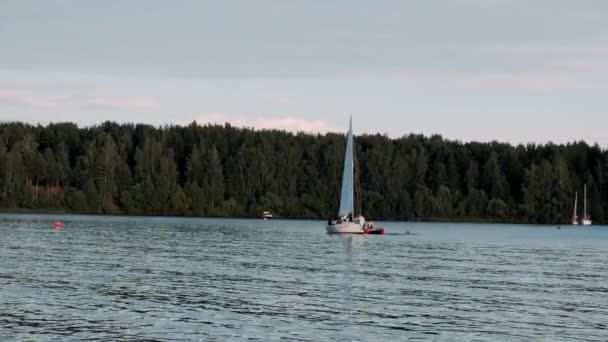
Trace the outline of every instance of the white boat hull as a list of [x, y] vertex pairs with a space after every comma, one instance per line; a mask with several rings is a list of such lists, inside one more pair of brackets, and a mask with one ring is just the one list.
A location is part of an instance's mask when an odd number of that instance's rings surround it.
[[326, 229], [328, 234], [363, 234], [364, 232], [363, 224], [354, 222], [343, 222], [343, 223], [332, 225], [326, 225]]

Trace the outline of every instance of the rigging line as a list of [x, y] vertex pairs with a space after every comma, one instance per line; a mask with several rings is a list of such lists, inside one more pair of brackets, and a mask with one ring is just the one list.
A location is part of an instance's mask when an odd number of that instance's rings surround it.
[[356, 149], [354, 147], [355, 146], [354, 141], [354, 137], [353, 135], [353, 161], [354, 165], [353, 170], [355, 181], [355, 201], [358, 206], [358, 215], [355, 215], [356, 210], [353, 208], [355, 212], [352, 215], [356, 217], [362, 215], [363, 212], [362, 207], [362, 197], [360, 179], [358, 171], [360, 171], [360, 168], [358, 167], [359, 163], [357, 161], [357, 154], [355, 153]]

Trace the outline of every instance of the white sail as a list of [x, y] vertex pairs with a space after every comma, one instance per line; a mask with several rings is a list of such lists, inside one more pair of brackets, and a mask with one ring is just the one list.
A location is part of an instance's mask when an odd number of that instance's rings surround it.
[[343, 171], [340, 204], [338, 214], [338, 216], [343, 216], [353, 214], [354, 208], [354, 200], [353, 173], [354, 175], [353, 166], [353, 144], [352, 121], [352, 116], [349, 121], [349, 130], [347, 134]]

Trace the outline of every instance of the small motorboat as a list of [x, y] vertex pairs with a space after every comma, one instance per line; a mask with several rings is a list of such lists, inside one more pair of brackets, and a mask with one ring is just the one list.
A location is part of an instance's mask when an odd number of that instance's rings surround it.
[[382, 235], [384, 232], [384, 228], [380, 227], [376, 228], [369, 229], [369, 228], [364, 229], [364, 234], [369, 234]]

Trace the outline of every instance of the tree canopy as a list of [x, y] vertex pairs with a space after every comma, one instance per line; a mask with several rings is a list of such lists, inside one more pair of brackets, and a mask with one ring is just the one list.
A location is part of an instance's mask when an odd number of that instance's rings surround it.
[[[140, 124], [120, 124], [108, 122], [92, 127], [79, 127], [72, 123], [55, 123], [44, 126], [13, 122], [0, 124], [0, 206], [8, 210], [57, 210], [78, 213], [162, 215], [256, 216], [266, 209], [281, 217], [298, 218], [325, 218], [335, 215], [338, 205], [345, 138], [342, 134], [330, 133], [323, 135], [237, 128], [228, 125], [198, 125], [156, 127]], [[498, 142], [487, 143], [451, 141], [436, 135], [429, 137], [411, 134], [395, 139], [378, 134], [355, 136], [355, 172], [360, 206], [364, 215], [373, 219], [402, 220], [457, 220], [544, 223], [566, 223], [572, 219], [575, 191], [581, 204], [583, 184], [587, 185], [588, 209], [595, 223], [604, 223], [607, 204], [608, 151], [581, 141], [563, 145], [549, 144], [512, 145]]]

